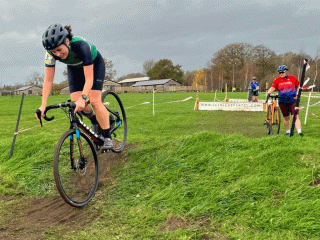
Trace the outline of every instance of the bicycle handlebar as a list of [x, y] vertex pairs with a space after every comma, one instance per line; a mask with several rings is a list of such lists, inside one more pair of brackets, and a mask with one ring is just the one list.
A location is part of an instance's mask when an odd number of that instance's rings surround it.
[[[47, 117], [46, 114], [49, 110], [57, 108], [66, 107], [68, 107], [72, 109], [75, 109], [76, 105], [74, 102], [61, 102], [63, 103], [59, 104], [47, 106], [44, 112], [44, 119], [47, 121], [52, 121], [54, 118], [54, 116], [50, 117]], [[40, 120], [40, 123], [42, 127], [41, 114], [41, 113], [39, 109], [37, 109], [36, 112], [37, 115]]]
[[280, 98], [278, 95], [272, 95], [268, 94], [266, 99], [266, 103], [267, 103], [269, 98], [275, 98], [273, 99]]

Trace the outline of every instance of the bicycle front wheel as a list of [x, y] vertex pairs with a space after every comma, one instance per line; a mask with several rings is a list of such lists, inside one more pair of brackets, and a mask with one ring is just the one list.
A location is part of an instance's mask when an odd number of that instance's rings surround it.
[[106, 91], [102, 93], [102, 101], [109, 113], [110, 131], [112, 136], [113, 142], [114, 147], [112, 151], [116, 152], [120, 152], [124, 147], [126, 142], [127, 134], [127, 123], [125, 111], [122, 103], [119, 97], [116, 93]]
[[93, 197], [96, 191], [98, 184], [98, 162], [96, 152], [93, 144], [89, 137], [84, 133], [80, 131], [78, 135], [81, 138], [77, 138], [76, 130], [70, 129], [64, 133], [58, 141], [54, 154], [53, 167], [54, 178], [58, 190], [63, 199], [72, 206], [77, 207], [81, 207], [87, 204]]
[[267, 133], [268, 135], [272, 135], [273, 134], [272, 129], [272, 111], [270, 105], [267, 110], [265, 122], [267, 129]]

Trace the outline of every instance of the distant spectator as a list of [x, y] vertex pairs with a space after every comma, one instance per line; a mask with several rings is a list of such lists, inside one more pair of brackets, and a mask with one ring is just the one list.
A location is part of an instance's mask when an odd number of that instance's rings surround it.
[[259, 90], [259, 84], [256, 80], [256, 77], [252, 77], [252, 81], [250, 83], [251, 88], [252, 92], [252, 101], [254, 102], [258, 102]]

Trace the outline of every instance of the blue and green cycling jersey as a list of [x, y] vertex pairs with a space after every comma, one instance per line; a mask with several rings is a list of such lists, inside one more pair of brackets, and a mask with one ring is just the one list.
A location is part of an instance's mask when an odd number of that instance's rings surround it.
[[45, 66], [48, 67], [54, 67], [57, 60], [66, 64], [69, 66], [77, 66], [81, 67], [91, 65], [93, 64], [93, 62], [97, 56], [97, 51], [95, 46], [84, 39], [80, 37], [73, 36], [71, 42], [70, 40], [69, 52], [68, 56], [66, 59], [62, 59], [54, 55], [51, 51], [47, 51], [46, 53], [45, 60]]

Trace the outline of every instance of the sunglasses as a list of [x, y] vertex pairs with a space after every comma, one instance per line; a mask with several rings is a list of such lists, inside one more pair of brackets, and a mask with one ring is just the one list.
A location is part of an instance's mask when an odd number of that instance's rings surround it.
[[282, 74], [286, 72], [281, 71], [283, 72], [279, 72], [279, 74]]

